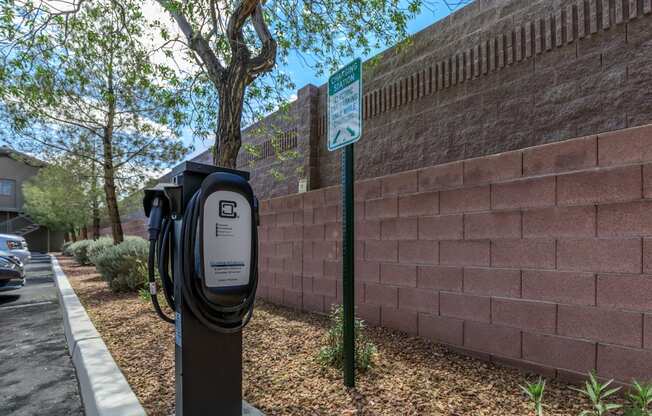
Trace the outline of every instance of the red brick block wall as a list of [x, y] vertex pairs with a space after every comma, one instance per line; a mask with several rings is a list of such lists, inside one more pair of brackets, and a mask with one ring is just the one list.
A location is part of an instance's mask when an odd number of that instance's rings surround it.
[[[561, 377], [573, 377], [594, 369], [601, 375], [628, 382], [633, 378], [652, 379], [652, 150], [652, 125], [649, 125], [407, 172], [356, 182], [356, 302], [358, 315], [372, 324], [385, 326], [447, 344], [459, 351]], [[259, 297], [310, 312], [324, 313], [341, 300], [341, 218], [339, 186], [261, 202]]]

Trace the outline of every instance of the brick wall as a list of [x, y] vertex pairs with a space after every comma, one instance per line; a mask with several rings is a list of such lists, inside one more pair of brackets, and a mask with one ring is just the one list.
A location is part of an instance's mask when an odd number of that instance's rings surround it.
[[[513, 150], [596, 133], [652, 123], [652, 2], [648, 0], [479, 0], [416, 34], [409, 48], [390, 49], [380, 55], [377, 66], [364, 70], [364, 132], [356, 151], [357, 173], [360, 178], [369, 178], [437, 164]], [[336, 185], [339, 179], [339, 152], [328, 152], [326, 146], [326, 91], [323, 85], [320, 89], [319, 168], [319, 186]]]
[[[647, 381], [652, 373], [652, 151], [652, 124], [642, 127], [595, 135], [493, 155], [419, 169], [356, 182], [356, 302], [358, 315], [374, 325], [380, 325], [424, 337], [474, 355], [569, 379], [595, 368], [600, 375], [628, 382], [634, 377]], [[341, 234], [339, 186], [261, 202], [259, 296], [273, 302], [308, 311], [325, 312], [341, 299]]]

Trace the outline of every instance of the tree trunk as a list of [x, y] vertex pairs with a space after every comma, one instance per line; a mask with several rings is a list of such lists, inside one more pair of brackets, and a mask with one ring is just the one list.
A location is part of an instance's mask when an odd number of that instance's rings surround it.
[[213, 160], [215, 165], [223, 167], [235, 169], [237, 162], [237, 158], [241, 145], [241, 116], [243, 108], [244, 96], [247, 83], [247, 72], [244, 61], [240, 66], [237, 62], [234, 62], [227, 75], [226, 81], [222, 83], [219, 89], [219, 98], [220, 102], [216, 135], [216, 144], [213, 150]]
[[92, 225], [93, 239], [95, 240], [99, 239], [100, 235], [100, 216], [99, 203], [97, 193], [97, 178], [96, 165], [93, 161], [92, 170], [92, 184], [91, 188], [92, 196]]
[[81, 236], [82, 240], [87, 240], [88, 238], [88, 227], [85, 225], [84, 225], [81, 230]]
[[93, 210], [92, 217], [93, 215], [93, 223], [92, 227], [93, 239], [96, 240], [100, 238], [100, 213], [98, 205], [94, 205]]
[[111, 135], [105, 134], [103, 142], [104, 146], [104, 161], [103, 165], [104, 175], [104, 188], [107, 206], [107, 209], [112, 231], [112, 237], [115, 245], [123, 242], [124, 238], [117, 201], [115, 181], [114, 177], [115, 173], [113, 163], [113, 155]]
[[124, 241], [124, 237], [117, 201], [117, 195], [115, 181], [115, 171], [113, 161], [113, 151], [112, 142], [116, 105], [113, 86], [113, 78], [112, 67], [109, 65], [108, 76], [108, 102], [107, 123], [104, 129], [103, 140], [103, 159], [104, 187], [107, 209], [112, 231], [112, 236], [114, 244], [118, 244]]

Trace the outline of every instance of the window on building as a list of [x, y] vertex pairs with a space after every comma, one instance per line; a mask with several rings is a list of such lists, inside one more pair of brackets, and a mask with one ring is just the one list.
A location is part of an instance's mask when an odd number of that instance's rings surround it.
[[4, 179], [0, 179], [0, 196], [7, 196], [11, 197], [14, 196], [15, 190], [15, 182], [14, 180]]

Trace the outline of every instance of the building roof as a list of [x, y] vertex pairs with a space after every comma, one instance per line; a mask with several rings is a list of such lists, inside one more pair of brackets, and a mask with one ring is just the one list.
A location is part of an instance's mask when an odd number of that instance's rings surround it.
[[15, 150], [5, 146], [0, 146], [0, 157], [8, 157], [16, 161], [24, 163], [30, 166], [37, 167], [44, 167], [47, 165], [45, 162], [27, 154], [19, 152]]

